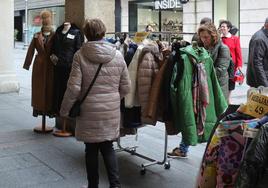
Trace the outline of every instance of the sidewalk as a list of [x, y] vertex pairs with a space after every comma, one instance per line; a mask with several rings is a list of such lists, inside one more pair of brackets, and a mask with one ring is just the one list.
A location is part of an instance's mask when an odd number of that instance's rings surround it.
[[[41, 124], [41, 118], [36, 118], [32, 116], [31, 100], [31, 70], [26, 72], [22, 67], [26, 51], [21, 49], [23, 45], [16, 43], [16, 47], [14, 50], [16, 69], [21, 88], [19, 93], [4, 94], [0, 94], [0, 161], [0, 187], [7, 188], [78, 188], [86, 183], [86, 176], [84, 160], [84, 144], [76, 141], [74, 137], [64, 138], [55, 137], [51, 134], [44, 135], [35, 133], [31, 130], [36, 126]], [[162, 165], [156, 165], [148, 167], [145, 175], [140, 175], [140, 164], [148, 162], [124, 152], [118, 152], [118, 158], [120, 169], [120, 175], [123, 188], [147, 188], [151, 187], [160, 188], [193, 188], [205, 146], [205, 144], [199, 144], [198, 146], [190, 147], [189, 159], [175, 159], [170, 161], [171, 167], [168, 171]], [[164, 138], [164, 126], [160, 122], [156, 127], [149, 126], [139, 129], [138, 140], [136, 144], [133, 136], [126, 137], [122, 138], [122, 145], [129, 146], [138, 144], [137, 152], [155, 159], [163, 160]], [[234, 94], [233, 100], [239, 102], [245, 98], [246, 85], [239, 86]], [[100, 188], [105, 188], [109, 187], [105, 169], [102, 162], [100, 168]], [[168, 151], [179, 145], [181, 137], [180, 136], [169, 136], [168, 143]], [[47, 124], [54, 127], [54, 119], [47, 118]]]

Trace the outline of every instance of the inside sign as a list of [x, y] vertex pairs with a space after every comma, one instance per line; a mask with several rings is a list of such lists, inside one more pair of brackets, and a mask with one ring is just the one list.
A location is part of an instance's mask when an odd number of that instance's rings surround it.
[[155, 1], [155, 8], [156, 10], [163, 9], [172, 9], [181, 8], [181, 4], [180, 0], [161, 0], [159, 1]]

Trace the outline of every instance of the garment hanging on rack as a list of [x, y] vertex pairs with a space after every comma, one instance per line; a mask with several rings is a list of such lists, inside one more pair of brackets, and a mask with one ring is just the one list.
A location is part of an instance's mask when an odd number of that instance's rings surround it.
[[[218, 82], [216, 76], [213, 66], [213, 62], [208, 53], [204, 48], [200, 48], [200, 52], [196, 53], [192, 46], [188, 46], [180, 50], [181, 52], [183, 67], [182, 75], [180, 80], [177, 79], [178, 74], [176, 69], [181, 65], [175, 64], [173, 71], [171, 83], [171, 96], [174, 124], [177, 130], [182, 133], [184, 140], [185, 144], [190, 145], [195, 145], [199, 142], [206, 142], [217, 119], [225, 110], [227, 108], [227, 104], [220, 87]], [[205, 68], [207, 74], [207, 78], [210, 101], [206, 109], [206, 114], [207, 114], [204, 127], [204, 135], [198, 135], [196, 127], [196, 121], [194, 112], [193, 108], [192, 85], [193, 67], [189, 56], [195, 58], [197, 62], [204, 62]]]
[[[217, 127], [210, 142], [209, 142], [204, 154], [203, 160], [202, 161], [197, 183], [199, 188], [212, 188], [216, 187], [220, 188], [229, 187], [234, 187], [235, 182], [237, 181], [237, 177], [240, 172], [240, 167], [243, 162], [244, 164], [244, 156], [245, 152], [249, 154], [247, 158], [252, 158], [256, 157], [256, 152], [254, 155], [250, 152], [246, 152], [252, 144], [249, 145], [252, 139], [247, 137], [244, 131], [248, 128], [257, 128], [268, 122], [268, 116], [264, 116], [264, 117], [260, 119], [256, 119], [246, 120], [240, 120], [243, 115], [234, 113], [227, 116], [231, 116], [233, 120], [229, 121], [223, 121], [217, 125]], [[266, 153], [265, 145], [262, 152], [259, 147], [259, 154], [262, 155], [261, 153], [265, 150]], [[262, 160], [263, 163], [257, 163], [263, 166], [265, 162]], [[241, 178], [245, 181], [244, 177], [239, 177]], [[249, 118], [246, 114], [244, 117]], [[246, 173], [244, 170], [242, 174]], [[243, 184], [246, 182], [239, 182]], [[263, 141], [259, 142], [263, 144]], [[263, 159], [261, 156], [259, 159]], [[255, 183], [250, 185], [256, 185]], [[251, 150], [254, 151], [255, 149]], [[249, 178], [250, 176], [246, 177]]]
[[253, 139], [246, 152], [245, 155], [244, 159], [239, 170], [236, 182], [234, 187], [237, 188], [264, 188], [268, 187], [268, 149], [267, 151], [268, 145], [268, 125], [266, 124], [261, 127], [259, 131], [257, 136]]

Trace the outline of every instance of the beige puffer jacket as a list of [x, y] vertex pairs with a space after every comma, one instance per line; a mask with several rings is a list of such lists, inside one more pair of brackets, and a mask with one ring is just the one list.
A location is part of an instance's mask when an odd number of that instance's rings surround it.
[[67, 87], [62, 104], [60, 113], [62, 117], [67, 117], [70, 109], [76, 100], [83, 97], [95, 74], [100, 63], [104, 63], [93, 86], [88, 95], [81, 106], [81, 115], [76, 118], [76, 126], [75, 135], [77, 140], [89, 143], [96, 143], [106, 141], [114, 140], [119, 137], [120, 115], [120, 99], [124, 97], [130, 90], [130, 80], [126, 64], [120, 52], [116, 50], [115, 46], [104, 41], [94, 41], [90, 42], [84, 43], [80, 50], [75, 54]]
[[141, 107], [142, 118], [142, 122], [146, 124], [150, 124], [151, 121], [147, 121], [144, 114], [146, 111], [150, 93], [154, 78], [159, 70], [159, 61], [162, 57], [160, 52], [159, 51], [158, 46], [156, 43], [152, 43], [147, 45], [142, 49], [142, 52], [139, 58], [138, 67], [137, 85], [138, 96]]

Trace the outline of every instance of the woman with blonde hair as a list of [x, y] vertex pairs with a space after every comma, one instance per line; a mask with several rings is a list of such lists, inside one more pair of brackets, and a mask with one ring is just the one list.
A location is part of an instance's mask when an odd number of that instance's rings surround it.
[[85, 153], [86, 165], [88, 184], [88, 188], [97, 188], [99, 183], [98, 164], [98, 153], [101, 152], [107, 172], [110, 185], [110, 188], [120, 188], [118, 166], [115, 153], [113, 146], [113, 142], [119, 137], [120, 119], [120, 100], [130, 91], [130, 80], [126, 64], [123, 57], [113, 44], [107, 42], [102, 38], [105, 36], [106, 28], [102, 21], [98, 19], [86, 19], [83, 30], [88, 41], [82, 45], [79, 51], [75, 54], [70, 75], [62, 104], [60, 113], [62, 117], [67, 117], [70, 110], [75, 101], [82, 98], [85, 94], [99, 67], [101, 68], [93, 86], [83, 102], [81, 106], [81, 115], [76, 118], [76, 126], [75, 135], [78, 140], [85, 143]]

